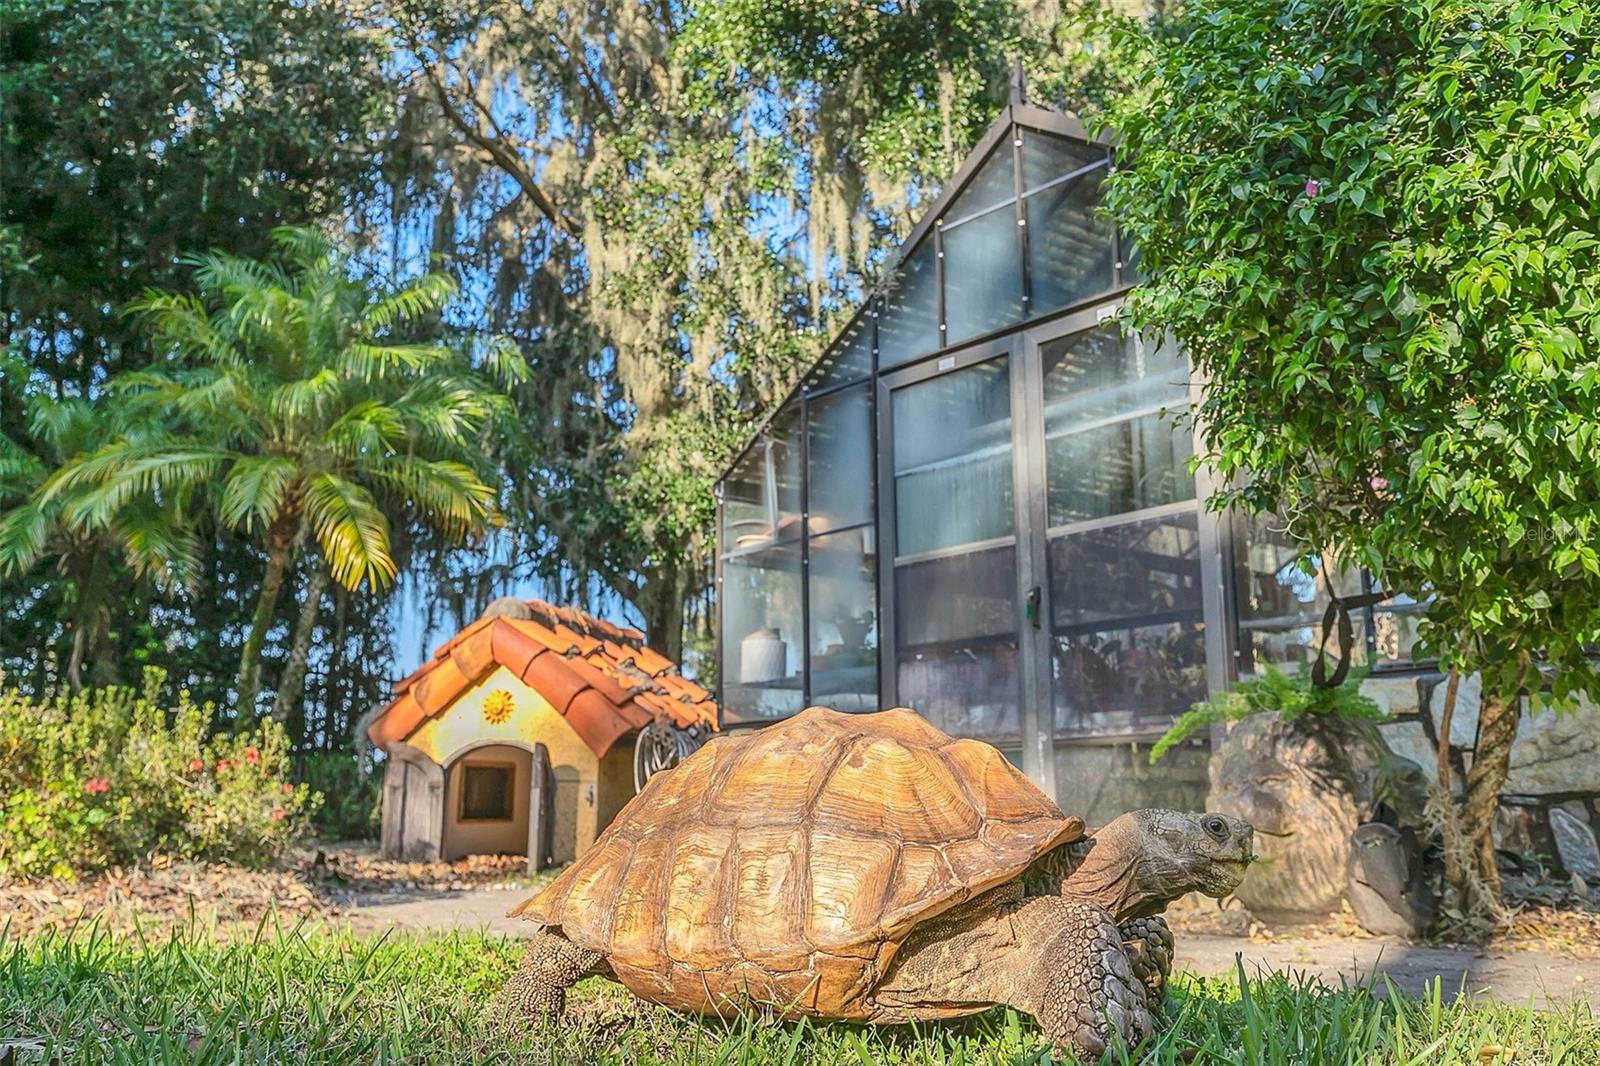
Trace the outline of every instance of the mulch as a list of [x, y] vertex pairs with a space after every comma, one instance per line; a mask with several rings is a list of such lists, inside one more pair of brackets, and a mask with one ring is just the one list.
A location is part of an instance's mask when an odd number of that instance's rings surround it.
[[526, 880], [524, 859], [513, 856], [474, 856], [454, 862], [404, 862], [379, 858], [373, 846], [357, 844], [298, 849], [281, 868], [259, 870], [223, 864], [174, 861], [159, 856], [137, 866], [113, 869], [75, 880], [0, 880], [0, 928], [12, 938], [49, 931], [64, 932], [89, 922], [120, 933], [162, 934], [174, 928], [195, 926], [226, 934], [249, 931], [274, 915], [285, 926], [299, 921], [339, 919], [358, 904], [405, 893], [473, 890], [513, 886]]
[[[1512, 915], [1510, 927], [1485, 941], [1469, 941], [1446, 932], [1415, 943], [1437, 946], [1460, 947], [1479, 952], [1537, 951], [1555, 956], [1576, 959], [1600, 959], [1600, 892], [1584, 884], [1544, 877], [1540, 871], [1506, 874], [1504, 885], [1505, 898]], [[1251, 913], [1236, 897], [1220, 902], [1193, 895], [1177, 902], [1166, 915], [1174, 931], [1191, 934], [1240, 937], [1255, 942], [1286, 940], [1315, 942], [1382, 939], [1362, 929], [1348, 905], [1327, 916], [1284, 915]]]

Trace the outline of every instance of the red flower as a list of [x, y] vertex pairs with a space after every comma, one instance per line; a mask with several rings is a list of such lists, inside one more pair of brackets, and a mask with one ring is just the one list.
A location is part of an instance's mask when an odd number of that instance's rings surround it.
[[232, 764], [230, 760], [224, 758], [217, 760], [215, 769], [217, 773], [221, 773], [228, 769]]
[[282, 822], [286, 816], [285, 810], [280, 806], [278, 807], [274, 807], [271, 813], [273, 820]]
[[260, 763], [260, 754], [258, 749], [253, 746], [246, 748], [244, 752], [244, 758], [247, 763], [254, 765]]
[[294, 788], [292, 784], [288, 782], [284, 782], [281, 787], [283, 794], [288, 795], [293, 794]]
[[110, 786], [109, 779], [105, 777], [94, 777], [87, 780], [84, 785], [85, 791], [90, 794], [99, 794], [108, 791]]
[[193, 772], [198, 772], [204, 769], [204, 761], [198, 757], [193, 757], [189, 763], [189, 769]]

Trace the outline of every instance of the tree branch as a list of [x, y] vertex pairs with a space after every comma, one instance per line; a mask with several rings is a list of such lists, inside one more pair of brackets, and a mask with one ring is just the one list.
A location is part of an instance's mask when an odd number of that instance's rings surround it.
[[445, 117], [470, 143], [487, 154], [497, 166], [515, 180], [521, 190], [550, 222], [567, 235], [577, 237], [577, 228], [561, 213], [545, 191], [535, 182], [532, 175], [517, 154], [500, 139], [486, 136], [472, 123], [466, 119], [452, 102], [448, 90], [438, 76], [432, 65], [423, 60], [422, 65]]

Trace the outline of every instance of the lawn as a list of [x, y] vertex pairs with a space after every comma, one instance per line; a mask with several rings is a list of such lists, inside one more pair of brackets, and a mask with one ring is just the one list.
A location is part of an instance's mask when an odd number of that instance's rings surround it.
[[[508, 1042], [487, 1025], [481, 1010], [514, 965], [518, 947], [512, 940], [474, 934], [368, 938], [267, 923], [253, 937], [221, 941], [193, 931], [147, 941], [83, 927], [69, 937], [48, 934], [0, 942], [0, 1063], [490, 1062], [644, 1064], [756, 1064], [781, 1063], [1023, 1066], [1051, 1061], [1030, 1021], [998, 1010], [961, 1025], [870, 1030], [846, 1025], [781, 1024], [748, 1019], [703, 1023], [638, 1003], [607, 982], [590, 980], [576, 990], [565, 1022]], [[1600, 1062], [1600, 1021], [1583, 1006], [1552, 1015], [1514, 1007], [1456, 1004], [1438, 994], [1413, 1001], [1380, 989], [1332, 989], [1274, 978], [1266, 981], [1180, 981], [1167, 1004], [1168, 1025], [1147, 1059], [1150, 1063], [1471, 1064], [1592, 1064]]]

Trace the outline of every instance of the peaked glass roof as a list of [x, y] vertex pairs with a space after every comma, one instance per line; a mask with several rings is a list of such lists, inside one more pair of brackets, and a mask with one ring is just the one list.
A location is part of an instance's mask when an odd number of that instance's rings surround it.
[[1032, 318], [1092, 299], [1125, 283], [1114, 227], [1097, 213], [1099, 184], [1111, 166], [1107, 145], [1089, 137], [1072, 117], [1024, 105], [1006, 107], [902, 246], [881, 290], [868, 299], [805, 377], [800, 388], [813, 393], [867, 378], [875, 371], [899, 367]]

